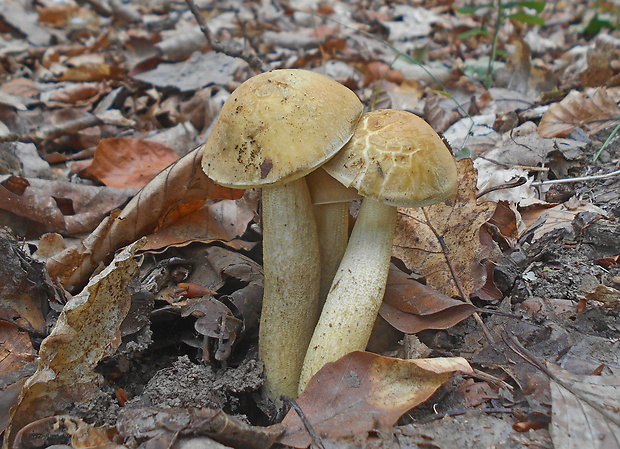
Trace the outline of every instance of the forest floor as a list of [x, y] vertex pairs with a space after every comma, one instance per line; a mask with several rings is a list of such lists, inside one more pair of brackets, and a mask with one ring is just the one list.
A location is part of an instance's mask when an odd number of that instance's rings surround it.
[[[615, 2], [522, 1], [489, 3], [478, 1], [201, 1], [196, 3], [212, 37], [209, 43], [185, 1], [51, 0], [4, 0], [0, 6], [0, 226], [0, 244], [6, 259], [0, 267], [0, 427], [5, 447], [76, 447], [266, 447], [455, 448], [620, 448], [620, 120], [620, 5]], [[301, 412], [277, 410], [262, 397], [263, 365], [258, 356], [257, 333], [263, 287], [260, 193], [219, 187], [202, 173], [198, 146], [205, 142], [221, 107], [234, 89], [258, 72], [282, 68], [307, 69], [327, 75], [355, 91], [367, 110], [391, 108], [414, 112], [443, 134], [458, 160], [459, 186], [456, 197], [424, 209], [400, 208], [387, 290], [367, 352], [351, 353], [320, 371], [297, 400]], [[349, 208], [353, 223], [360, 204], [356, 200]]]

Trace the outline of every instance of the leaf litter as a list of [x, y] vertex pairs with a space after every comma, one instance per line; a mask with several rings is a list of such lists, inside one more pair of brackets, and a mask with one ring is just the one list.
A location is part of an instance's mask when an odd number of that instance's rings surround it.
[[[575, 447], [614, 443], [615, 374], [619, 373], [618, 328], [620, 180], [618, 169], [617, 25], [605, 19], [614, 5], [540, 2], [507, 5], [507, 16], [494, 22], [495, 9], [477, 2], [428, 2], [424, 5], [342, 2], [315, 5], [305, 1], [197, 5], [212, 35], [206, 38], [185, 5], [43, 2], [34, 10], [17, 0], [0, 5], [0, 170], [5, 197], [0, 203], [2, 223], [23, 239], [21, 252], [7, 251], [7, 257], [22, 262], [17, 272], [1, 272], [3, 286], [39, 284], [43, 290], [1, 291], [2, 343], [0, 420], [5, 438], [29, 447], [41, 435], [78, 447], [208, 443], [212, 439], [234, 447], [269, 446], [284, 428], [256, 427], [271, 423], [258, 398], [262, 379], [256, 349], [256, 329], [262, 293], [260, 203], [256, 194], [217, 187], [201, 174], [196, 146], [203, 142], [221, 105], [237, 85], [266, 66], [309, 68], [325, 73], [353, 89], [369, 109], [390, 106], [417, 112], [445, 134], [460, 160], [460, 193], [448, 202], [421, 210], [401, 208], [390, 283], [371, 346], [382, 354], [360, 353], [355, 370], [332, 371], [325, 381], [344, 380], [329, 398], [337, 405], [366, 393], [370, 399], [400, 386], [399, 395], [380, 405], [373, 399], [345, 412], [322, 407], [321, 388], [308, 388], [300, 398], [301, 411], [314, 423], [326, 419], [318, 434], [329, 444], [394, 447], [437, 446]], [[43, 362], [56, 330], [89, 279], [102, 279], [127, 253], [121, 249], [145, 237], [147, 244], [137, 253], [138, 275], [123, 277], [131, 292], [125, 319], [110, 326], [114, 344], [97, 339], [83, 375], [98, 382], [85, 388], [95, 399], [90, 402], [67, 393], [67, 372], [42, 384], [68, 401], [65, 407], [45, 402], [38, 421], [26, 411], [32, 388], [36, 354]], [[415, 366], [417, 354], [435, 360], [467, 360], [437, 376], [421, 396], [415, 379], [395, 379], [391, 368]], [[514, 333], [536, 359], [562, 367], [554, 379], [510, 351], [501, 336]], [[343, 437], [340, 421], [366, 410], [359, 435]], [[612, 424], [605, 430], [581, 431], [592, 421]], [[607, 409], [589, 406], [592, 388]], [[307, 428], [296, 427], [296, 438], [309, 445]], [[166, 145], [167, 158], [144, 162], [163, 150], [154, 141]], [[376, 381], [366, 392], [354, 386], [369, 379]], [[108, 142], [118, 145], [108, 154], [96, 148]], [[41, 267], [31, 257], [45, 262], [48, 273], [41, 277]], [[485, 338], [473, 312], [490, 331]], [[140, 141], [141, 148], [119, 144]]]

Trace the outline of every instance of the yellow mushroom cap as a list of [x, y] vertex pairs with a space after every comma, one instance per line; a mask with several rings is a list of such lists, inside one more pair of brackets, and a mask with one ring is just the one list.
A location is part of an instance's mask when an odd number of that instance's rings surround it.
[[345, 186], [355, 188], [363, 197], [371, 197], [393, 206], [419, 207], [444, 200], [456, 192], [457, 180], [456, 164], [453, 155], [441, 138], [428, 123], [414, 114], [404, 111], [386, 109], [373, 111], [363, 115], [352, 138], [335, 157], [323, 165], [324, 169]]
[[263, 73], [251, 78], [239, 86], [223, 106], [210, 136], [204, 146], [202, 165], [206, 174], [217, 183], [229, 187], [246, 188], [285, 183], [304, 176], [333, 156], [350, 138], [363, 111], [363, 106], [354, 92], [328, 77], [311, 71], [296, 69], [287, 69]]

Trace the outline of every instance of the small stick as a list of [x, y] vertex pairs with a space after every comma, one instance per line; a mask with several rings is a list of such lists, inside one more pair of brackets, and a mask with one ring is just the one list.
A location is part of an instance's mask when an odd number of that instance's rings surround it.
[[597, 175], [578, 177], [572, 178], [554, 179], [556, 180], [538, 181], [534, 182], [530, 185], [535, 186], [540, 186], [547, 185], [568, 183], [586, 181], [601, 179], [604, 179], [620, 175], [620, 170], [616, 170], [609, 173]]
[[[465, 302], [473, 306], [473, 304], [468, 296], [465, 292], [448, 255], [448, 249], [444, 239], [432, 225], [429, 219], [426, 208], [421, 208], [426, 220], [426, 224], [431, 230], [437, 239], [441, 247], [447, 264], [449, 268], [456, 286]], [[480, 326], [488, 342], [494, 345], [495, 341], [490, 332], [483, 321], [478, 312], [473, 312], [473, 316]]]
[[306, 430], [310, 436], [314, 444], [320, 449], [325, 449], [322, 439], [315, 430], [310, 422], [301, 408], [294, 399], [286, 396], [281, 396], [281, 400], [286, 403], [295, 410], [299, 417]]
[[248, 63], [254, 70], [260, 73], [270, 71], [270, 69], [267, 65], [258, 55], [243, 48], [233, 49], [219, 42], [215, 42], [209, 29], [205, 21], [193, 0], [185, 0], [190, 10], [194, 16], [200, 28], [212, 50], [234, 57], [242, 59]]

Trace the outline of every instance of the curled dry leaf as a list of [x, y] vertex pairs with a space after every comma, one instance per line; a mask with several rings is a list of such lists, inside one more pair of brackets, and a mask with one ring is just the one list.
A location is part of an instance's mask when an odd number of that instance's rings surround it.
[[461, 296], [446, 260], [448, 257], [467, 296], [483, 286], [486, 279], [486, 267], [480, 263], [482, 259], [497, 255], [493, 253], [494, 248], [482, 247], [479, 236], [481, 226], [492, 216], [496, 205], [491, 202], [477, 202], [476, 175], [471, 159], [464, 159], [458, 162], [459, 186], [456, 196], [445, 201], [425, 208], [431, 225], [443, 239], [449, 254], [444, 253], [437, 237], [427, 223], [422, 208], [400, 208], [394, 243], [393, 255], [402, 260], [408, 269], [417, 274], [425, 277], [427, 285], [448, 296]]
[[11, 423], [5, 434], [5, 442], [10, 446], [19, 430], [33, 421], [52, 415], [75, 402], [86, 399], [98, 391], [100, 376], [95, 370], [96, 366], [104, 357], [112, 355], [120, 343], [120, 326], [130, 308], [131, 298], [127, 286], [138, 268], [138, 263], [133, 257], [144, 241], [138, 241], [123, 250], [106, 269], [92, 279], [83, 291], [71, 299], [65, 306], [50, 335], [41, 342], [37, 372], [26, 381], [17, 405], [12, 410]]
[[110, 187], [127, 188], [142, 188], [161, 171], [178, 159], [178, 155], [170, 148], [160, 143], [141, 139], [123, 138], [108, 138], [100, 141], [96, 149], [92, 164], [80, 174], [83, 178], [95, 179]]
[[23, 330], [42, 335], [46, 332], [45, 316], [49, 310], [48, 301], [54, 297], [53, 288], [47, 277], [42, 264], [32, 259], [24, 252], [15, 238], [6, 228], [0, 228], [0, 252], [3, 257], [3, 262], [0, 266], [0, 320], [18, 326]]
[[31, 376], [36, 371], [36, 352], [32, 345], [31, 339], [29, 334], [20, 330], [15, 326], [4, 323], [0, 323], [0, 345], [2, 349], [2, 355], [0, 359], [0, 433], [4, 432], [9, 422], [10, 410], [17, 402], [22, 387], [27, 377]]
[[576, 375], [549, 364], [547, 367], [556, 378], [551, 383], [552, 407], [552, 424], [550, 430], [554, 446], [558, 448], [571, 449], [579, 449], [583, 448], [598, 449], [616, 448], [620, 447], [620, 412], [618, 408], [620, 401], [620, 379], [615, 376], [596, 376]]
[[589, 89], [585, 92], [572, 91], [561, 101], [550, 106], [548, 110], [543, 116], [539, 125], [539, 134], [543, 137], [565, 137], [577, 127], [583, 128], [587, 133], [591, 134], [605, 128], [613, 128], [620, 120], [620, 109], [616, 102], [617, 93], [613, 93], [604, 87], [603, 88]]
[[[306, 416], [320, 436], [333, 439], [345, 439], [361, 435], [374, 430], [383, 430], [391, 428], [404, 413], [428, 399], [456, 371], [471, 373], [472, 369], [466, 360], [460, 357], [405, 360], [385, 357], [366, 352], [354, 352], [344, 356], [335, 362], [326, 364], [310, 381], [306, 389], [297, 401]], [[285, 434], [279, 439], [278, 443], [299, 448], [307, 448], [311, 442], [307, 432], [294, 410], [290, 410], [283, 422], [287, 427]]]
[[125, 447], [115, 443], [115, 438], [118, 434], [115, 428], [109, 425], [104, 425], [99, 428], [85, 422], [81, 419], [70, 415], [59, 415], [40, 419], [22, 428], [15, 438], [13, 449], [23, 449], [41, 446], [48, 447], [56, 444], [59, 438], [70, 438], [71, 443], [70, 447], [74, 449], [125, 449]]
[[470, 316], [475, 310], [474, 306], [442, 294], [436, 290], [420, 283], [411, 278], [405, 273], [392, 266], [390, 270], [383, 302], [380, 309], [381, 316], [393, 326], [402, 332], [412, 334], [428, 329], [446, 329], [451, 327]]
[[92, 186], [60, 181], [53, 181], [31, 178], [27, 179], [16, 176], [6, 176], [0, 178], [0, 209], [4, 210], [42, 225], [49, 232], [57, 232], [64, 235], [73, 235], [92, 231], [111, 210], [123, 204], [136, 193], [136, 189], [120, 189], [109, 187]]
[[167, 217], [185, 204], [200, 204], [207, 198], [230, 199], [238, 199], [243, 195], [243, 191], [221, 187], [206, 177], [201, 167], [201, 151], [199, 147], [168, 167], [149, 182], [127, 205], [122, 212], [116, 211], [100, 223], [93, 233], [78, 246], [67, 250], [47, 261], [47, 268], [52, 278], [57, 279], [70, 291], [74, 291], [83, 285], [99, 264], [121, 247], [154, 231]]

